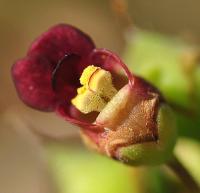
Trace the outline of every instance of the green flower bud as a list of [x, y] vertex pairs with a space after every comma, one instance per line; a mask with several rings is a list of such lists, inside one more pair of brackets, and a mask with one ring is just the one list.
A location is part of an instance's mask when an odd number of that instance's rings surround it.
[[135, 144], [127, 147], [123, 147], [118, 150], [119, 159], [124, 162], [131, 165], [142, 165], [140, 164], [151, 165], [160, 164], [166, 161], [170, 158], [171, 154], [172, 151], [176, 141], [176, 126], [174, 116], [174, 114], [168, 105], [162, 105], [159, 110], [157, 118], [159, 140], [156, 142], [151, 142], [139, 144]]

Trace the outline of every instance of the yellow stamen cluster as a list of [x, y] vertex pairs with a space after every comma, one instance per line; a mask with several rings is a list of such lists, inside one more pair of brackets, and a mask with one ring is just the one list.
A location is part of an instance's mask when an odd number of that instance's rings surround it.
[[104, 70], [99, 67], [98, 67], [91, 65], [84, 69], [84, 70], [80, 78], [80, 82], [83, 86], [77, 89], [77, 93], [78, 93], [76, 97], [71, 100], [72, 104], [83, 113], [87, 114], [93, 111], [95, 111], [100, 112], [111, 99], [117, 92], [112, 83], [112, 77], [109, 71]]

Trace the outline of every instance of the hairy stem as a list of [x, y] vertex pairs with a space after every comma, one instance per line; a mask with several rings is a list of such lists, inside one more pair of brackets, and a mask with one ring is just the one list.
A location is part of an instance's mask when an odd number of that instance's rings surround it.
[[127, 0], [110, 0], [111, 9], [116, 16], [118, 20], [118, 22], [124, 26], [124, 27], [130, 29], [128, 28], [132, 29], [134, 27], [134, 23], [128, 11], [128, 5]]
[[171, 159], [167, 164], [167, 165], [180, 179], [183, 183], [185, 187], [190, 191], [188, 192], [195, 193], [200, 193], [200, 188], [196, 181], [194, 179], [188, 171], [176, 157], [174, 154], [172, 161]]

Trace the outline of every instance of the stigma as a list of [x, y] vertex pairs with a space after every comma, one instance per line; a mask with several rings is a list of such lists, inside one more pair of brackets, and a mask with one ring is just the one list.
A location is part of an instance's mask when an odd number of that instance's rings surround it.
[[71, 100], [72, 104], [80, 111], [85, 114], [95, 111], [97, 112], [101, 112], [106, 105], [114, 96], [117, 92], [117, 91], [113, 85], [112, 80], [112, 76], [110, 72], [103, 69], [99, 67], [93, 66], [95, 65], [91, 65], [87, 67], [86, 67], [83, 72], [80, 78], [81, 87], [77, 89], [77, 96]]

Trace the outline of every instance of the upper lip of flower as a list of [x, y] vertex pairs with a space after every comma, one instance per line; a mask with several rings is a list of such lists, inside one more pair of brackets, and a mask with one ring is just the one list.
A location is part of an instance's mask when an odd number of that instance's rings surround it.
[[[60, 24], [51, 28], [37, 39], [33, 42], [25, 58], [19, 60], [12, 66], [12, 75], [16, 88], [21, 99], [28, 105], [39, 110], [46, 111], [55, 111], [66, 118], [69, 121], [81, 126], [92, 127], [99, 127], [95, 124], [88, 122], [79, 120], [76, 111], [71, 105], [70, 99], [76, 95], [76, 88], [80, 85], [79, 80], [81, 73], [85, 67], [92, 64], [95, 65], [100, 66], [107, 70], [117, 74], [120, 68], [123, 68], [129, 79], [130, 85], [133, 85], [133, 78], [130, 71], [117, 55], [105, 49], [96, 49], [94, 44], [90, 37], [74, 27], [66, 24]], [[71, 115], [75, 112], [75, 118]]]

